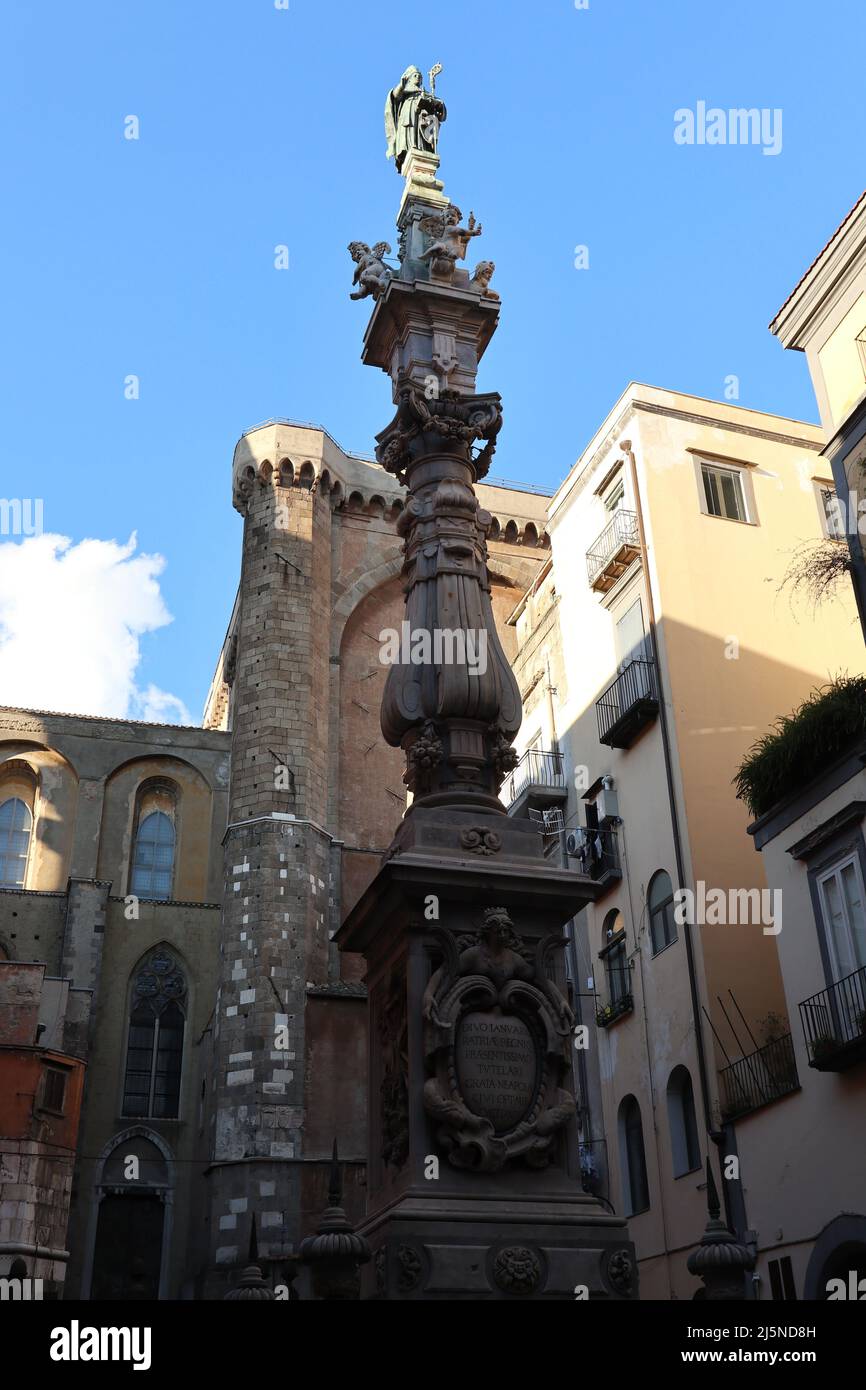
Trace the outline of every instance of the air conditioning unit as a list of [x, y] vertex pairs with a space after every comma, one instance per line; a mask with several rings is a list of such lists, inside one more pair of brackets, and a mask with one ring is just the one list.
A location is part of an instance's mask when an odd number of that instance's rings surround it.
[[580, 857], [585, 851], [587, 840], [587, 834], [586, 830], [582, 828], [578, 829], [569, 833], [566, 840], [566, 849], [568, 854], [573, 857]]

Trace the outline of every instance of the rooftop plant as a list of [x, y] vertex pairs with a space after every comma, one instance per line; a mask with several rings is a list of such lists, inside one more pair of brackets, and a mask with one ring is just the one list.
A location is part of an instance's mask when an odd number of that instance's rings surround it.
[[844, 675], [813, 691], [798, 709], [778, 719], [772, 730], [760, 738], [747, 753], [734, 779], [738, 797], [743, 799], [753, 817], [760, 817], [778, 802], [791, 795], [823, 772], [859, 740], [866, 739], [866, 676]]

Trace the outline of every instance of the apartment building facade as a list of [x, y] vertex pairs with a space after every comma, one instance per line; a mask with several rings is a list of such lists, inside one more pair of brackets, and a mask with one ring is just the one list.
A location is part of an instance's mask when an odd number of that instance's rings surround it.
[[[737, 1147], [751, 1182], [747, 1197], [750, 1221], [760, 1230], [756, 1267], [758, 1296], [770, 1300], [866, 1298], [866, 903], [866, 772], [866, 700], [860, 683], [841, 679], [822, 699], [799, 711], [776, 733], [764, 758], [786, 754], [788, 771], [770, 778], [758, 758], [750, 769], [755, 822], [748, 829], [772, 889], [783, 898], [787, 926], [777, 940], [799, 1086], [781, 1104], [742, 1115], [736, 1123]], [[830, 582], [818, 593], [821, 621], [830, 625], [850, 614], [852, 591], [860, 618], [849, 639], [860, 654], [849, 666], [847, 647], [839, 650], [834, 673], [852, 675], [862, 669], [866, 623], [866, 569], [863, 552], [866, 439], [866, 193], [860, 197], [775, 316], [770, 328], [784, 347], [805, 352], [822, 423], [821, 471], [831, 470], [836, 498], [823, 539], [813, 547]], [[805, 757], [802, 749], [805, 720], [809, 730]], [[789, 746], [799, 737], [802, 743], [795, 756]], [[776, 714], [791, 715], [790, 706], [781, 705]]]
[[749, 817], [731, 782], [744, 753], [775, 717], [840, 667], [863, 669], [863, 650], [852, 629], [852, 602], [817, 617], [784, 587], [795, 547], [825, 534], [829, 470], [820, 458], [822, 434], [815, 426], [634, 384], [623, 395], [548, 505], [551, 562], [512, 614], [518, 642], [515, 666], [525, 705], [518, 750], [524, 756], [503, 793], [512, 813], [536, 819], [551, 848], [598, 879], [600, 896], [575, 922], [572, 970], [575, 1004], [589, 1031], [585, 1057], [579, 1054], [587, 1180], [628, 1217], [641, 1265], [642, 1298], [690, 1298], [698, 1286], [685, 1264], [706, 1220], [704, 1166], [707, 1149], [730, 1177], [722, 1183], [728, 1223], [746, 1239], [749, 1173], [737, 1159], [732, 1119], [742, 1107], [750, 1057], [769, 1043], [780, 1053], [781, 1094], [796, 1085], [773, 909], [762, 867], [745, 834]]

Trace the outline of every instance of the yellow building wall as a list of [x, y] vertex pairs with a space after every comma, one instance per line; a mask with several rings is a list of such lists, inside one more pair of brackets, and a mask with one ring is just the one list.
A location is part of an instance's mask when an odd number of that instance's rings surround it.
[[834, 422], [839, 425], [866, 389], [866, 360], [863, 355], [866, 344], [857, 343], [858, 335], [866, 333], [866, 294], [861, 294], [829, 336], [817, 355], [830, 409]]
[[[744, 754], [780, 715], [790, 712], [816, 687], [842, 671], [864, 671], [866, 663], [853, 597], [846, 589], [816, 609], [782, 583], [800, 548], [821, 540], [823, 531], [812, 479], [820, 465], [814, 449], [756, 433], [773, 429], [773, 417], [737, 410], [738, 432], [658, 415], [640, 416], [641, 490], [645, 493], [650, 567], [654, 577], [657, 628], [676, 746], [684, 815], [693, 873], [710, 887], [766, 888], [763, 866], [745, 830], [750, 818], [731, 783]], [[737, 1052], [715, 996], [720, 993], [741, 1037], [745, 1032], [726, 992], [731, 989], [752, 1027], [770, 1011], [785, 1014], [776, 940], [758, 924], [701, 927], [700, 931], [711, 1016], [733, 1055]], [[741, 463], [749, 477], [755, 512], [752, 525], [702, 514], [695, 458], [702, 452]], [[822, 442], [817, 428], [796, 426], [803, 439]], [[704, 411], [725, 414], [725, 406], [702, 402]]]

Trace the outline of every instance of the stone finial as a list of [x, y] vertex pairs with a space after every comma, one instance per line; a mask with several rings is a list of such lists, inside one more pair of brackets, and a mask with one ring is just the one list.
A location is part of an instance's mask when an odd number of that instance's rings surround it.
[[317, 1235], [305, 1238], [299, 1247], [300, 1259], [311, 1266], [314, 1294], [316, 1298], [332, 1301], [344, 1301], [360, 1299], [360, 1266], [371, 1259], [371, 1250], [365, 1238], [356, 1234], [342, 1207], [342, 1174], [338, 1156], [337, 1140], [334, 1139], [329, 1180], [328, 1204], [321, 1217]]
[[275, 1300], [274, 1292], [266, 1282], [258, 1261], [258, 1256], [255, 1214], [253, 1214], [251, 1225], [248, 1264], [243, 1270], [236, 1286], [224, 1296], [224, 1301], [242, 1300], [271, 1301]]
[[745, 1299], [744, 1277], [747, 1271], [753, 1267], [754, 1258], [746, 1246], [737, 1241], [720, 1217], [720, 1202], [709, 1156], [706, 1160], [708, 1221], [699, 1247], [690, 1254], [687, 1261], [688, 1270], [703, 1281], [704, 1287], [697, 1295], [712, 1301], [736, 1301]]

